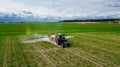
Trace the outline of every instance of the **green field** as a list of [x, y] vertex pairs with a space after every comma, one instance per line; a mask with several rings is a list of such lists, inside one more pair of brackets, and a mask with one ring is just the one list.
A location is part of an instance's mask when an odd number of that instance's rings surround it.
[[[120, 24], [99, 24], [101, 23], [95, 24], [89, 24], [69, 23], [6, 23], [2, 24], [1, 22], [0, 27], [0, 67], [120, 67]], [[68, 35], [74, 36], [75, 37], [68, 40], [70, 42], [71, 46], [70, 48], [64, 48], [64, 49], [60, 47], [47, 42], [42, 42], [26, 44], [20, 43], [22, 37], [23, 38], [27, 38], [32, 37], [33, 34], [40, 34], [45, 35], [49, 33], [51, 32], [60, 33], [64, 33]]]

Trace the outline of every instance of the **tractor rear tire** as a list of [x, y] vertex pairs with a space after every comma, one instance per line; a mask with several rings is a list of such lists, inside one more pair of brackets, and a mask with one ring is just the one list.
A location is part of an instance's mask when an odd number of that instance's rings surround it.
[[67, 43], [67, 47], [70, 47], [70, 43]]

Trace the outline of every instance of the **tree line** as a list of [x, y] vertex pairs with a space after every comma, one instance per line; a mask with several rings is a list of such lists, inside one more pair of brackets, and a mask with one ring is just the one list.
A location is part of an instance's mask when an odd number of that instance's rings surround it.
[[61, 20], [58, 22], [113, 22], [114, 23], [120, 20], [120, 18], [116, 19], [92, 19], [80, 20]]

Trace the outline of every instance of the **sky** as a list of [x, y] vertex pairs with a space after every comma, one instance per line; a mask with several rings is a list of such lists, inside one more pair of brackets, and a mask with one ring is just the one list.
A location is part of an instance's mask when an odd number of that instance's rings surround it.
[[[119, 18], [120, 16], [120, 0], [1, 0], [0, 3], [0, 21], [4, 20], [8, 20], [8, 21], [12, 19], [11, 17], [15, 17], [17, 19], [24, 19], [25, 21], [30, 20], [28, 21], [33, 21], [28, 19], [28, 18], [32, 19], [33, 17], [33, 20], [39, 20], [39, 21], [43, 19], [45, 19], [42, 21], [45, 21], [47, 19], [49, 21], [68, 19], [82, 19], [87, 18], [85, 19], [104, 18]], [[5, 19], [5, 18], [9, 18], [10, 19]], [[28, 20], [25, 20], [26, 19]]]

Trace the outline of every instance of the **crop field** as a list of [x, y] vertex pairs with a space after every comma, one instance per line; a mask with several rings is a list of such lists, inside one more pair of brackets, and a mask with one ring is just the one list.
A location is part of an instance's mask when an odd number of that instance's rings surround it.
[[[0, 67], [120, 67], [120, 24], [102, 24], [98, 23], [94, 24], [89, 24], [69, 23], [1, 23], [0, 26]], [[68, 43], [69, 41], [71, 45], [71, 47], [67, 48], [62, 48], [59, 46], [54, 45], [48, 42], [43, 41], [45, 42], [29, 43], [21, 43], [21, 39], [24, 38], [28, 39], [33, 37], [34, 34], [39, 34], [46, 35], [51, 32], [60, 33], [65, 33], [66, 35], [70, 35], [75, 37], [68, 39]]]

